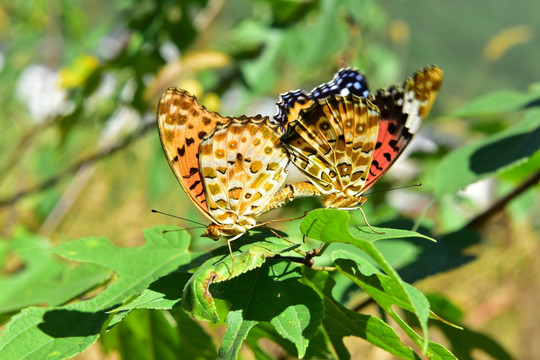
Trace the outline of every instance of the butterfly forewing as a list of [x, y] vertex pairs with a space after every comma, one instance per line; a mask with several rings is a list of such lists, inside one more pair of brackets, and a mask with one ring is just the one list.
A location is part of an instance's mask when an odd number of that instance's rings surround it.
[[442, 82], [442, 70], [436, 66], [431, 66], [419, 70], [402, 84], [395, 85], [387, 89], [381, 89], [370, 95], [369, 99], [380, 109], [381, 119], [379, 127], [379, 133], [367, 183], [364, 191], [373, 185], [390, 167], [397, 159], [427, 117], [436, 98]]
[[289, 124], [289, 129], [283, 137], [283, 143], [291, 155], [291, 161], [305, 173], [313, 184], [324, 194], [339, 193], [356, 193], [364, 186], [371, 161], [372, 153], [376, 143], [379, 114], [377, 108], [364, 98], [351, 94], [345, 96], [332, 96], [319, 100], [307, 109], [300, 112], [298, 119]]
[[229, 224], [235, 222], [245, 223], [253, 226], [255, 222], [252, 217], [261, 213], [265, 205], [284, 183], [287, 173], [285, 169], [289, 161], [286, 151], [282, 146], [277, 131], [278, 125], [270, 122], [268, 117], [252, 117], [230, 118], [226, 123], [217, 126], [213, 133], [201, 143], [199, 158], [201, 169], [208, 194], [207, 200], [210, 214], [222, 224]]
[[201, 175], [199, 169], [198, 152], [201, 141], [206, 136], [219, 124], [228, 121], [216, 113], [210, 112], [198, 102], [196, 98], [184, 90], [176, 88], [169, 88], [161, 97], [158, 108], [158, 127], [163, 149], [170, 165], [179, 182], [190, 198], [209, 219], [214, 221], [209, 213]]

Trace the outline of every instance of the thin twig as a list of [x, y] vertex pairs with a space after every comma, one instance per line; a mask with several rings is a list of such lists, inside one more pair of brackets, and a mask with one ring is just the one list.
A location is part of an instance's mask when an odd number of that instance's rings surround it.
[[41, 192], [54, 186], [66, 177], [79, 170], [84, 165], [98, 161], [115, 153], [120, 150], [125, 148], [146, 134], [151, 129], [155, 129], [155, 122], [151, 121], [151, 122], [146, 123], [137, 131], [112, 146], [104, 148], [91, 155], [90, 155], [75, 163], [65, 169], [34, 186], [22, 190], [15, 194], [2, 199], [0, 199], [0, 207], [10, 206], [26, 196]]
[[43, 133], [45, 129], [51, 125], [55, 122], [55, 118], [51, 117], [42, 122], [43, 123], [38, 124], [24, 134], [23, 135], [13, 149], [0, 169], [0, 174], [3, 174], [0, 178], [0, 183], [6, 179], [8, 174], [19, 162], [25, 152], [31, 148], [31, 143], [36, 136]]
[[515, 198], [528, 189], [536, 184], [540, 181], [540, 168], [538, 171], [528, 178], [512, 191], [502, 198], [497, 201], [486, 210], [474, 218], [468, 223], [466, 227], [475, 229], [479, 229], [489, 220], [495, 215], [505, 208], [508, 203]]
[[312, 267], [314, 263], [314, 262], [313, 258], [319, 254], [319, 250], [314, 248], [313, 251], [307, 251], [304, 257], [284, 256], [278, 254], [274, 255], [271, 259], [283, 259], [302, 264], [308, 267]]

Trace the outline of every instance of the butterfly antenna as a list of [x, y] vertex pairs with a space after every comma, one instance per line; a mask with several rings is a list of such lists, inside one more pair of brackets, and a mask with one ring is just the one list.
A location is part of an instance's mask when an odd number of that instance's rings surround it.
[[179, 229], [163, 230], [162, 233], [163, 234], [171, 232], [182, 231], [186, 231], [196, 229], [206, 228], [207, 227], [198, 226], [197, 227], [183, 228]]
[[418, 182], [420, 183], [406, 185], [392, 188], [384, 189], [376, 191], [369, 192], [362, 195], [367, 195], [365, 196], [371, 195], [376, 193], [387, 192], [389, 191], [402, 189], [412, 187], [417, 187], [422, 186], [422, 183]]
[[178, 216], [153, 209], [152, 208], [151, 212], [160, 214], [178, 219], [189, 222], [199, 225], [203, 226], [205, 229], [207, 226], [205, 224], [192, 220]]

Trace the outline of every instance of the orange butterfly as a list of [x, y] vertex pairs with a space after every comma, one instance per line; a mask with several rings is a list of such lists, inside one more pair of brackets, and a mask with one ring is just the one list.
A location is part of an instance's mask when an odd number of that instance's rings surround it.
[[286, 167], [289, 161], [286, 150], [282, 147], [278, 131], [279, 125], [268, 118], [259, 115], [254, 117], [223, 117], [216, 113], [208, 111], [196, 98], [183, 89], [169, 88], [161, 97], [158, 108], [158, 127], [162, 146], [170, 166], [179, 182], [192, 201], [211, 222], [203, 236], [215, 239], [222, 237], [233, 237], [230, 242], [257, 224], [254, 217], [283, 204], [272, 199], [275, 194], [282, 186], [287, 176]]

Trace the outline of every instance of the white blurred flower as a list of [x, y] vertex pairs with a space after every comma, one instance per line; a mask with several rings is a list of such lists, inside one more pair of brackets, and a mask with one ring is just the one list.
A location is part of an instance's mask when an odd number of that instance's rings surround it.
[[159, 47], [159, 52], [163, 59], [168, 63], [175, 61], [179, 59], [181, 54], [177, 46], [173, 43], [169, 41], [168, 41], [164, 43]]
[[119, 137], [130, 134], [140, 125], [140, 115], [133, 107], [123, 106], [114, 112], [106, 123], [102, 132], [100, 146], [108, 146], [116, 142]]
[[85, 102], [85, 106], [89, 109], [93, 109], [101, 102], [111, 97], [114, 93], [114, 91], [117, 85], [118, 81], [115, 75], [111, 73], [106, 73], [103, 77], [97, 89], [89, 96]]
[[459, 194], [472, 201], [478, 209], [486, 209], [495, 201], [494, 190], [496, 181], [492, 178], [488, 178], [476, 182], [469, 185], [464, 189], [459, 191]]
[[123, 102], [127, 103], [131, 103], [133, 100], [137, 87], [136, 83], [134, 79], [129, 79], [121, 90], [120, 94], [120, 98]]
[[98, 48], [97, 46], [99, 56], [106, 60], [110, 60], [116, 58], [120, 53], [124, 49], [128, 43], [131, 35], [130, 32], [125, 29], [117, 29], [112, 32], [101, 39]]
[[35, 64], [27, 67], [21, 74], [17, 82], [16, 93], [18, 99], [25, 104], [29, 112], [34, 123], [41, 123], [47, 119], [60, 115], [67, 114], [73, 109], [73, 105], [68, 101], [67, 92], [58, 86], [59, 80], [58, 72], [53, 70], [43, 65]]

